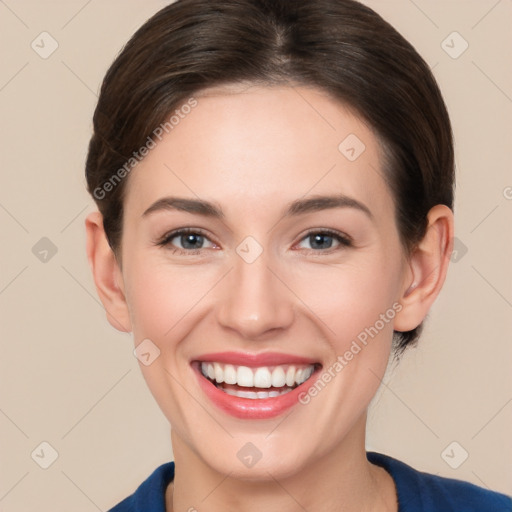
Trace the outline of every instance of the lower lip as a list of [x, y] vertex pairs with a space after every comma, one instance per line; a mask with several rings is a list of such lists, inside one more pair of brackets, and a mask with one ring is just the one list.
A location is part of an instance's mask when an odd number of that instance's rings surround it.
[[311, 380], [316, 374], [318, 370], [315, 370], [309, 379], [289, 392], [275, 397], [263, 399], [251, 399], [238, 397], [229, 395], [218, 388], [215, 385], [202, 375], [198, 365], [194, 364], [193, 366], [198, 378], [200, 387], [211, 401], [218, 407], [225, 412], [238, 418], [247, 419], [269, 419], [280, 415], [298, 403], [298, 397], [301, 392], [309, 387]]

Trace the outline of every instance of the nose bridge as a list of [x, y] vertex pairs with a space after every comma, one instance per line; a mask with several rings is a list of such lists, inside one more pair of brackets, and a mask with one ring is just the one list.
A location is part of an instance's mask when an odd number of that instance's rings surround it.
[[291, 296], [286, 292], [286, 288], [269, 268], [271, 261], [265, 250], [259, 249], [249, 240], [245, 245], [243, 241], [238, 248], [233, 263], [234, 267], [224, 285], [217, 315], [218, 320], [221, 325], [235, 330], [242, 336], [248, 338], [256, 338], [271, 330], [282, 329], [290, 325], [293, 320], [293, 305]]

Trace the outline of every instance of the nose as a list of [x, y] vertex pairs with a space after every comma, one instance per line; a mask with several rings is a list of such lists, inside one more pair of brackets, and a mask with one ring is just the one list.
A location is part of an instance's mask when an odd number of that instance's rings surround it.
[[233, 268], [223, 281], [220, 299], [217, 309], [217, 320], [222, 327], [235, 331], [241, 337], [252, 340], [263, 339], [270, 334], [274, 335], [290, 326], [294, 319], [294, 312], [293, 295], [286, 286], [283, 278], [276, 270], [269, 268], [267, 259], [264, 252], [256, 261], [249, 263], [236, 255]]

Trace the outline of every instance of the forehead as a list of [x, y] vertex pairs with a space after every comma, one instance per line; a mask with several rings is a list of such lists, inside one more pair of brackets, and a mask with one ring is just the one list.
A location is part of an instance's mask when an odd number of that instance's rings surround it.
[[280, 87], [233, 86], [206, 90], [194, 96], [197, 105], [174, 116], [175, 123], [130, 175], [125, 208], [141, 212], [153, 202], [166, 195], [204, 198], [220, 203], [228, 215], [230, 208], [234, 215], [263, 208], [273, 208], [311, 194], [343, 193], [369, 205], [376, 215], [389, 213], [392, 206], [392, 198], [382, 177], [382, 152], [375, 134], [360, 118], [344, 105], [318, 89], [286, 86]]

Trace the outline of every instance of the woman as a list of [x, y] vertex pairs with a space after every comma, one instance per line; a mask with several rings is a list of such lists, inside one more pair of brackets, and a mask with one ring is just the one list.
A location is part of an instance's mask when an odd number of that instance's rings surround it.
[[86, 167], [87, 183], [100, 211], [87, 217], [88, 255], [98, 292], [114, 328], [133, 333], [136, 353], [149, 388], [170, 423], [175, 461], [162, 466], [113, 511], [362, 511], [457, 511], [512, 510], [511, 499], [464, 482], [423, 474], [390, 457], [365, 451], [366, 411], [382, 380], [392, 349], [397, 357], [419, 338], [422, 323], [445, 280], [453, 238], [454, 159], [450, 123], [443, 100], [430, 70], [412, 47], [371, 9], [351, 0], [296, 1], [244, 0], [180, 0], [157, 13], [135, 34], [108, 71], [101, 90]]

